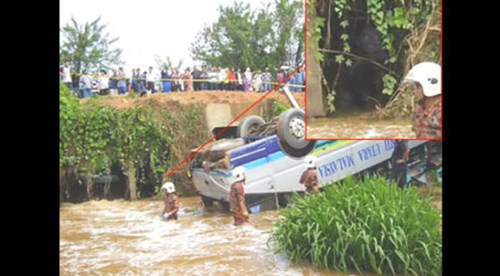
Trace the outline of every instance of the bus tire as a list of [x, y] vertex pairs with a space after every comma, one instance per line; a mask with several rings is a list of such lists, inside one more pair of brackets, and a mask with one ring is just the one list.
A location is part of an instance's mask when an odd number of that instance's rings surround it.
[[265, 120], [261, 117], [256, 115], [249, 115], [251, 116], [246, 116], [238, 125], [236, 133], [237, 138], [238, 137], [245, 137], [249, 136], [250, 132], [251, 132], [252, 128], [265, 124]]
[[205, 207], [212, 207], [213, 205], [214, 200], [211, 198], [201, 195], [202, 201]]
[[304, 111], [292, 108], [279, 115], [277, 126], [277, 133], [280, 146], [289, 156], [300, 158], [310, 153], [314, 148], [316, 141], [314, 140], [305, 140], [305, 130], [306, 132], [304, 117]]

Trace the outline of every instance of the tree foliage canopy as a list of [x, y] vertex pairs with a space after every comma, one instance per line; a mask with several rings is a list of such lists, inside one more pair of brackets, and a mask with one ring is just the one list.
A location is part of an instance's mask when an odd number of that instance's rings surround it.
[[106, 25], [100, 23], [100, 17], [90, 23], [86, 22], [81, 25], [72, 17], [69, 23], [62, 27], [60, 31], [64, 39], [63, 43], [60, 47], [60, 59], [62, 62], [67, 61], [75, 68], [75, 72], [81, 73], [83, 69], [94, 70], [102, 68], [108, 68], [112, 65], [120, 63], [120, 57], [122, 49], [112, 47], [112, 44], [116, 42], [119, 38], [111, 38], [109, 33], [105, 32]]
[[251, 10], [250, 5], [239, 2], [235, 2], [233, 6], [219, 7], [219, 17], [218, 21], [202, 29], [197, 35], [196, 41], [192, 43], [191, 48], [192, 57], [209, 65], [242, 68], [260, 68], [269, 67], [274, 68], [284, 64], [295, 67], [304, 61], [304, 21], [303, 2], [295, 0], [277, 0], [272, 4], [268, 4], [257, 10]]

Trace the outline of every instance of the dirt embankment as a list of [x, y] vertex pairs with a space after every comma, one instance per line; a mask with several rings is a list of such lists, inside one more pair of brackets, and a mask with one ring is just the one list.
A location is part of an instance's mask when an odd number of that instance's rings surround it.
[[[80, 99], [81, 103], [89, 107], [96, 106], [108, 106], [119, 109], [125, 109], [140, 105], [146, 113], [150, 112], [158, 117], [158, 122], [162, 122], [169, 126], [169, 134], [172, 135], [171, 160], [170, 166], [165, 168], [165, 173], [173, 169], [189, 155], [192, 149], [196, 149], [211, 137], [211, 128], [208, 122], [222, 120], [221, 125], [225, 125], [230, 121], [257, 101], [263, 99], [247, 114], [256, 113], [265, 118], [274, 112], [269, 104], [271, 99], [278, 100], [290, 106], [290, 102], [284, 93], [279, 91], [270, 92], [266, 97], [266, 93], [247, 92], [209, 91], [200, 91], [198, 92], [183, 92], [157, 93], [140, 97], [133, 97], [125, 95], [111, 95], [88, 99]], [[184, 165], [172, 175], [171, 180], [177, 184], [178, 192], [184, 196], [196, 195], [196, 191], [187, 174], [188, 166]], [[226, 109], [203, 111], [198, 116], [188, 112], [193, 105], [207, 106], [211, 104], [221, 104], [231, 106]], [[152, 178], [137, 186], [139, 190], [158, 185], [158, 183], [152, 183], [157, 180]], [[305, 107], [305, 100], [304, 93], [293, 93], [294, 97], [301, 107]], [[164, 120], [172, 120], [173, 117], [176, 122], [173, 126]], [[211, 121], [207, 116], [211, 116]]]
[[[234, 104], [241, 103], [248, 103], [250, 104], [257, 101], [267, 93], [245, 92], [241, 92], [235, 91], [231, 92], [225, 91], [198, 91], [196, 92], [181, 92], [157, 93], [143, 97], [132, 98], [122, 95], [106, 96], [99, 100], [99, 103], [109, 105], [118, 108], [127, 108], [147, 100], [153, 99], [161, 104], [172, 102], [177, 102], [184, 105], [195, 104], [224, 103]], [[286, 103], [290, 102], [284, 93], [279, 91], [273, 91], [262, 100], [277, 99]], [[293, 94], [299, 105], [303, 108], [305, 107], [305, 93], [293, 93]], [[80, 100], [84, 103], [87, 99]]]

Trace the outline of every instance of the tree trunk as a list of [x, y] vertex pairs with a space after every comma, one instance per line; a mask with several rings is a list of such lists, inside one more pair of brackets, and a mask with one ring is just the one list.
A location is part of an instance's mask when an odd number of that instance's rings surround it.
[[65, 172], [61, 171], [64, 170], [60, 168], [59, 181], [60, 186], [59, 184], [60, 195], [59, 193], [60, 204], [58, 205], [61, 205], [63, 201], [64, 192], [65, 182], [64, 182], [66, 178], [65, 176]]
[[136, 200], [137, 198], [137, 193], [136, 174], [136, 169], [134, 164], [133, 161], [128, 161], [127, 164], [128, 170], [127, 174], [128, 180], [128, 186], [130, 194], [130, 200]]
[[92, 173], [88, 172], [86, 174], [85, 172], [85, 177], [84, 177], [87, 190], [88, 201], [89, 200], [93, 200], [94, 198], [94, 185], [92, 177]]
[[[307, 93], [307, 116], [310, 117], [326, 116], [326, 105], [324, 101], [322, 90], [321, 73], [321, 69], [319, 61], [316, 57], [318, 50], [318, 44], [316, 39], [311, 39], [309, 30], [307, 30], [308, 39], [307, 46]], [[308, 29], [312, 26], [312, 22], [316, 21], [316, 12], [314, 8], [310, 10], [312, 10], [307, 19], [307, 25]]]

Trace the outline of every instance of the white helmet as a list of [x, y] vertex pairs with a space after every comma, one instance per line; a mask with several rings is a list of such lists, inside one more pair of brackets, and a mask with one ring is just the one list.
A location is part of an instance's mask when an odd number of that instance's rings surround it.
[[233, 184], [237, 182], [245, 180], [245, 169], [242, 167], [240, 166], [233, 169], [232, 174], [232, 180], [231, 184]]
[[411, 69], [403, 80], [403, 82], [418, 82], [422, 87], [423, 93], [426, 97], [430, 97], [435, 96], [441, 94], [441, 65], [431, 62], [423, 62], [416, 65]]
[[171, 182], [167, 182], [162, 185], [161, 190], [165, 190], [167, 193], [171, 193], [175, 192], [175, 187], [173, 183]]
[[310, 155], [306, 157], [304, 161], [306, 165], [306, 168], [312, 168], [316, 167], [317, 157], [315, 156]]

